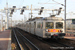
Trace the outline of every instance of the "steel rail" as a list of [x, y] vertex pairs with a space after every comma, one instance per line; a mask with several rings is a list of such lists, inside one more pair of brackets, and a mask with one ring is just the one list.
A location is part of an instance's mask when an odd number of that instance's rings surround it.
[[24, 36], [16, 29], [27, 41], [38, 50], [40, 49], [37, 47], [29, 40]]
[[19, 42], [14, 30], [13, 30], [15, 37], [20, 48], [20, 50], [22, 50], [22, 49]]

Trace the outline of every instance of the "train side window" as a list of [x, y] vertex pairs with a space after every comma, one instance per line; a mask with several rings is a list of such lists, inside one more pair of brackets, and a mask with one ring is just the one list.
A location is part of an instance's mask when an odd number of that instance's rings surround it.
[[37, 28], [41, 28], [42, 30], [43, 26], [43, 22], [38, 22], [37, 24]]
[[32, 22], [31, 24], [31, 28], [34, 28], [34, 24]]
[[28, 29], [28, 25], [27, 23], [27, 27]]
[[31, 24], [31, 29], [32, 27], [32, 22]]
[[26, 26], [27, 28], [27, 23]]
[[29, 26], [29, 24], [27, 24], [27, 29]]
[[25, 23], [24, 26], [25, 28]]
[[29, 23], [29, 27], [31, 27], [31, 23]]
[[24, 24], [24, 27], [26, 27], [26, 24]]
[[27, 28], [27, 23], [26, 26]]

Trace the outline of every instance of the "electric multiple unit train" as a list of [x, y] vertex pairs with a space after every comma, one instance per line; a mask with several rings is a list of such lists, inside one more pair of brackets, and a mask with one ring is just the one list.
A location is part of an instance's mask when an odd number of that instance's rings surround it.
[[40, 17], [35, 17], [37, 18], [34, 18], [25, 22], [24, 27], [23, 25], [21, 26], [17, 26], [17, 27], [22, 29], [30, 33], [42, 38], [58, 38], [56, 39], [60, 38], [64, 38], [65, 34], [64, 28], [65, 30], [64, 25], [64, 20], [62, 18], [58, 17], [48, 17], [44, 18]]

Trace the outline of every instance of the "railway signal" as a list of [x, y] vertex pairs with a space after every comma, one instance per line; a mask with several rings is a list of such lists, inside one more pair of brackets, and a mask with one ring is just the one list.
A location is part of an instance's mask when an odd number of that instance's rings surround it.
[[12, 10], [11, 8], [11, 13], [9, 14], [13, 14], [14, 10], [16, 7], [17, 6], [13, 6]]
[[44, 7], [41, 7], [41, 9], [39, 14], [40, 16], [43, 11]]
[[21, 9], [21, 13], [19, 14], [23, 14], [24, 10], [26, 7], [25, 6]]

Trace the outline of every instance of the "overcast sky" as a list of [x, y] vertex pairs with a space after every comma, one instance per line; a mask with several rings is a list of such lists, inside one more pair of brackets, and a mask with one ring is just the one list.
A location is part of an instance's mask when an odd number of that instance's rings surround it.
[[[59, 4], [55, 3], [58, 2], [59, 3], [64, 4], [64, 1], [66, 0], [56, 0], [52, 1], [53, 0], [0, 0], [0, 9], [4, 9], [5, 6], [6, 8], [6, 1], [8, 2], [8, 6], [9, 8], [13, 6], [16, 6], [18, 8], [22, 8], [24, 6], [29, 6], [29, 9], [32, 3], [32, 7], [35, 8], [39, 8], [44, 7], [46, 9], [59, 9], [61, 6], [64, 10], [64, 6], [63, 6]], [[67, 8], [67, 11], [68, 15], [67, 13], [67, 18], [75, 18], [75, 14], [71, 13], [69, 12], [74, 12], [75, 13], [75, 0], [67, 0], [67, 6], [66, 4]], [[30, 15], [29, 16], [30, 11], [26, 10], [25, 11], [22, 16], [21, 14], [20, 16], [20, 10], [17, 10], [17, 11], [13, 13], [12, 18], [14, 20], [22, 20], [24, 18], [24, 14], [27, 19], [28, 19]], [[45, 13], [51, 13], [51, 11], [45, 11], [40, 15], [38, 15], [39, 11], [38, 9], [38, 11], [34, 11], [32, 12], [37, 14], [33, 14], [34, 17], [38, 16], [41, 17], [39, 16], [46, 17], [50, 15]], [[60, 15], [57, 16], [64, 18], [64, 11], [62, 11]], [[54, 3], [56, 4], [37, 4], [39, 3]], [[3, 14], [4, 16], [6, 15], [4, 14]], [[56, 1], [56, 2], [55, 2], [53, 1]]]

